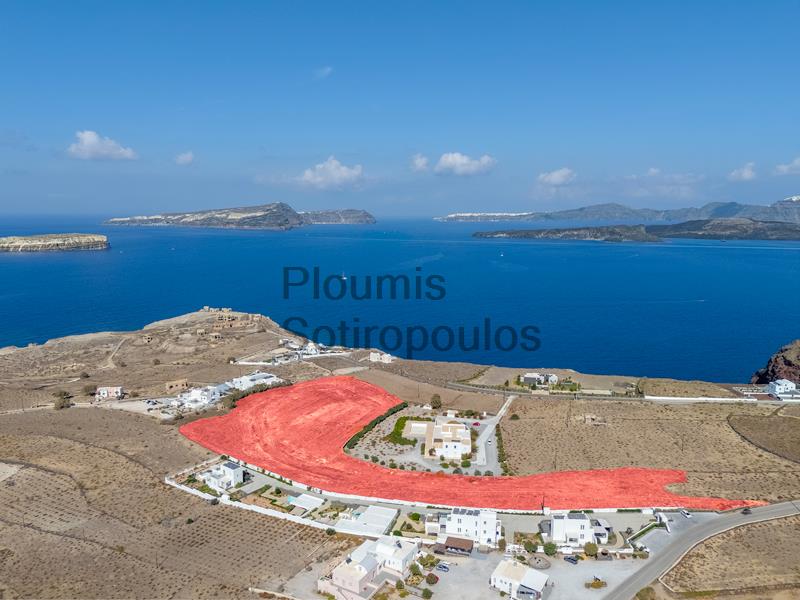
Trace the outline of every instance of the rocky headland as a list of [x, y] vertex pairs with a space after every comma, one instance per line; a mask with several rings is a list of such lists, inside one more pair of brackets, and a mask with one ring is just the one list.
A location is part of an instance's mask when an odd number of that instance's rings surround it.
[[33, 252], [56, 251], [92, 250], [103, 250], [108, 248], [109, 244], [106, 236], [98, 234], [81, 234], [72, 233], [68, 234], [53, 234], [4, 237], [0, 238], [0, 252]]

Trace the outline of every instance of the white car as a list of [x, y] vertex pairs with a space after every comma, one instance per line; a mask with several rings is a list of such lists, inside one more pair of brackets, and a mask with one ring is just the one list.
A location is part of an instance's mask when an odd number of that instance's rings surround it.
[[682, 509], [681, 511], [680, 509], [680, 514], [686, 518], [692, 518], [692, 514], [688, 511], [684, 509]]

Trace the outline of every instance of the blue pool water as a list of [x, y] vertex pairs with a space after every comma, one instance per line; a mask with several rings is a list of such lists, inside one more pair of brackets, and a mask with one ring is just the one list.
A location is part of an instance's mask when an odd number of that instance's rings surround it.
[[[376, 327], [421, 328], [430, 334], [439, 326], [449, 327], [455, 335], [453, 348], [439, 350], [431, 345], [414, 353], [415, 358], [485, 363], [529, 368], [564, 367], [587, 372], [703, 379], [722, 382], [745, 381], [779, 347], [800, 335], [800, 243], [679, 241], [657, 244], [623, 244], [473, 239], [470, 233], [480, 229], [503, 228], [503, 224], [449, 224], [418, 220], [385, 220], [372, 226], [318, 226], [282, 232], [103, 227], [99, 218], [17, 219], [0, 220], [0, 236], [60, 231], [107, 233], [113, 246], [109, 251], [0, 255], [0, 345], [22, 345], [64, 335], [94, 331], [136, 329], [149, 322], [212, 305], [267, 314], [280, 323], [291, 317], [302, 317], [308, 328], [295, 319], [293, 329], [306, 335], [317, 326]], [[363, 286], [366, 276], [373, 276], [373, 299], [315, 299], [308, 286], [291, 288], [288, 300], [282, 296], [284, 267], [318, 268], [323, 277], [331, 275], [334, 293], [340, 284]], [[444, 299], [419, 298], [375, 299], [374, 279], [381, 275], [443, 276]], [[501, 325], [520, 333], [525, 326], [537, 326], [538, 350], [504, 350], [485, 340], [485, 319], [491, 322], [490, 339]], [[386, 330], [383, 342], [390, 349], [396, 342], [395, 332]], [[510, 332], [502, 332], [499, 345], [510, 346]], [[440, 347], [447, 347], [446, 332], [438, 331]], [[338, 342], [353, 344], [351, 332]], [[465, 348], [458, 347], [459, 326]], [[374, 332], [370, 344], [382, 345]], [[394, 353], [405, 354], [405, 344]], [[327, 332], [319, 341], [330, 342]]]

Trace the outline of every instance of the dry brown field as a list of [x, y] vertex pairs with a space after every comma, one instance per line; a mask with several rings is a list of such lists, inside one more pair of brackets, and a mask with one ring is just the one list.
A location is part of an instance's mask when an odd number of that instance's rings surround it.
[[425, 383], [381, 369], [370, 368], [369, 370], [358, 372], [353, 375], [357, 378], [381, 387], [401, 399], [411, 403], [424, 404], [429, 403], [433, 394], [439, 394], [443, 407], [466, 410], [484, 411], [495, 414], [503, 404], [503, 397], [499, 395], [484, 394], [454, 390], [431, 384]]
[[774, 415], [768, 416], [750, 416], [732, 415], [729, 420], [731, 427], [744, 438], [751, 443], [777, 455], [800, 464], [800, 418]]
[[635, 388], [638, 378], [625, 376], [584, 374], [570, 369], [546, 368], [531, 368], [525, 369], [519, 368], [497, 367], [493, 366], [478, 374], [480, 375], [469, 382], [477, 385], [502, 386], [507, 380], [511, 386], [515, 387], [516, 378], [528, 372], [551, 373], [558, 375], [561, 381], [568, 377], [575, 382], [580, 384], [583, 389], [596, 390], [610, 390], [616, 393], [622, 394]]
[[[727, 419], [730, 414], [749, 416], [767, 416], [773, 408], [749, 404], [711, 404], [668, 405], [642, 401], [520, 398], [516, 400], [501, 423], [504, 445], [513, 474], [522, 475], [557, 470], [601, 469], [628, 466], [687, 470], [688, 482], [671, 487], [674, 492], [687, 495], [704, 495], [776, 501], [800, 496], [800, 465], [761, 449], [746, 441], [731, 428]], [[516, 412], [519, 420], [510, 418]]]
[[646, 395], [652, 396], [673, 397], [709, 397], [730, 398], [737, 397], [737, 394], [732, 391], [727, 387], [708, 382], [696, 381], [686, 381], [663, 378], [641, 378], [638, 383], [639, 390]]
[[800, 516], [746, 525], [711, 538], [702, 543], [689, 552], [680, 563], [663, 577], [663, 581], [677, 592], [698, 595], [704, 592], [737, 592], [763, 598], [777, 598], [781, 595], [787, 598], [800, 598], [800, 567], [797, 560], [797, 540], [800, 535]]
[[162, 483], [165, 471], [202, 460], [207, 453], [183, 439], [175, 430], [146, 417], [97, 408], [71, 409], [5, 415], [0, 422], [0, 455], [3, 461], [20, 467], [18, 471], [0, 482], [0, 559], [3, 576], [0, 580], [0, 597], [147, 598], [245, 598], [248, 585], [274, 590], [311, 562], [331, 559], [353, 543], [353, 538], [328, 537], [324, 532], [226, 506], [213, 506]]
[[410, 379], [435, 385], [442, 386], [449, 382], [458, 382], [472, 379], [488, 367], [469, 363], [453, 362], [440, 362], [417, 360], [397, 359], [390, 364], [376, 363], [369, 363], [373, 369], [378, 369], [406, 377]]

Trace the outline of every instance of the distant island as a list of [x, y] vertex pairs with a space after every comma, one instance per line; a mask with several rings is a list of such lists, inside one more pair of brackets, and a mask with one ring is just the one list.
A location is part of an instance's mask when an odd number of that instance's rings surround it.
[[565, 222], [611, 224], [672, 223], [711, 219], [744, 218], [760, 221], [778, 221], [794, 223], [800, 223], [800, 196], [793, 196], [769, 205], [754, 205], [731, 202], [720, 202], [710, 203], [698, 208], [664, 209], [634, 208], [616, 203], [598, 204], [575, 209], [547, 212], [521, 212], [511, 213], [497, 212], [455, 213], [442, 217], [437, 217], [436, 220], [447, 222], [517, 221], [536, 222]]
[[103, 250], [108, 248], [109, 244], [106, 235], [88, 234], [66, 233], [68, 234], [51, 234], [24, 236], [0, 237], [0, 252], [33, 252], [87, 250]]
[[473, 237], [484, 238], [549, 239], [598, 241], [615, 242], [659, 242], [666, 238], [729, 240], [800, 240], [800, 224], [774, 221], [760, 221], [743, 218], [732, 218], [728, 219], [706, 219], [666, 225], [618, 225], [549, 229], [529, 229], [474, 232]]
[[286, 203], [272, 203], [256, 206], [216, 209], [201, 211], [178, 213], [168, 213], [146, 216], [114, 217], [105, 222], [109, 225], [145, 226], [179, 226], [213, 228], [260, 229], [269, 230], [287, 230], [312, 224], [369, 224], [377, 222], [369, 212], [358, 209], [346, 209], [298, 212]]

